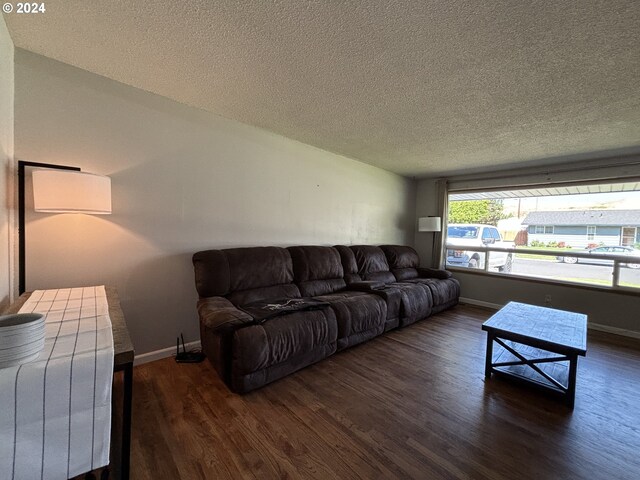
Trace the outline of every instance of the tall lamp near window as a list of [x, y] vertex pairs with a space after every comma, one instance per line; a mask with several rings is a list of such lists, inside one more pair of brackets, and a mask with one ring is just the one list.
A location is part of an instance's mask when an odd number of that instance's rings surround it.
[[111, 183], [109, 177], [82, 172], [77, 167], [22, 161], [18, 161], [18, 226], [19, 294], [25, 293], [26, 285], [25, 196], [25, 171], [27, 167], [38, 168], [32, 173], [34, 200], [34, 210], [38, 212], [61, 213], [111, 214]]
[[430, 216], [428, 217], [423, 217], [419, 218], [418, 223], [418, 232], [441, 232], [441, 218], [434, 216]]
[[[441, 217], [435, 216], [430, 216], [426, 217], [420, 217], [418, 220], [418, 232], [434, 232], [434, 241], [432, 247], [434, 250], [436, 247], [436, 236], [438, 232], [441, 232]], [[436, 262], [436, 256], [434, 252], [433, 259], [433, 265], [435, 268], [439, 268]]]

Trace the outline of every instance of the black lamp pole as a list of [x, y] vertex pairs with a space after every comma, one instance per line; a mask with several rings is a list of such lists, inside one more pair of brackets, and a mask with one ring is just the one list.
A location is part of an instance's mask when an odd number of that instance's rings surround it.
[[34, 167], [54, 169], [80, 171], [79, 167], [66, 166], [24, 161], [18, 161], [18, 223], [19, 243], [18, 248], [19, 252], [19, 295], [25, 292], [26, 285], [26, 279], [25, 232], [25, 167]]

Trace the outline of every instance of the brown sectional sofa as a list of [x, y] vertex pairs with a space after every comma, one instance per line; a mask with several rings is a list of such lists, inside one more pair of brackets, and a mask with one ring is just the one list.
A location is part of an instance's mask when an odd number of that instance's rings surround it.
[[[412, 247], [385, 245], [380, 247], [370, 246], [326, 246], [262, 247], [202, 251], [193, 255], [198, 303], [202, 348], [221, 377], [233, 391], [244, 393], [269, 383], [329, 356], [338, 351], [366, 341], [396, 327], [408, 325], [457, 304], [460, 293], [458, 282], [446, 270], [420, 269], [418, 255]], [[292, 311], [272, 314], [271, 310], [294, 303]], [[255, 315], [256, 310], [269, 312], [270, 318], [265, 320]]]

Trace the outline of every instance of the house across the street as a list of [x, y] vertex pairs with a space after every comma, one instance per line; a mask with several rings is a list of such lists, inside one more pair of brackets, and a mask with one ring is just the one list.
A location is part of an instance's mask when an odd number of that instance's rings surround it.
[[568, 210], [564, 211], [542, 211], [530, 212], [522, 223], [528, 227], [528, 244], [537, 241], [546, 244], [550, 242], [564, 242], [567, 246], [578, 247], [585, 247], [591, 244], [618, 245], [633, 245], [640, 242], [640, 210]]

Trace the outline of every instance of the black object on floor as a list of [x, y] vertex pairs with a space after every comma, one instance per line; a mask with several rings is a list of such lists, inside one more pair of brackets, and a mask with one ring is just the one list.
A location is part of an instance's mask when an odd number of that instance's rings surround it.
[[[206, 357], [202, 351], [198, 350], [194, 350], [186, 351], [186, 350], [182, 333], [178, 339], [177, 337], [177, 343], [176, 345], [177, 349], [175, 359], [176, 363], [199, 363], [203, 361]], [[180, 341], [182, 341], [182, 351], [180, 351]]]

